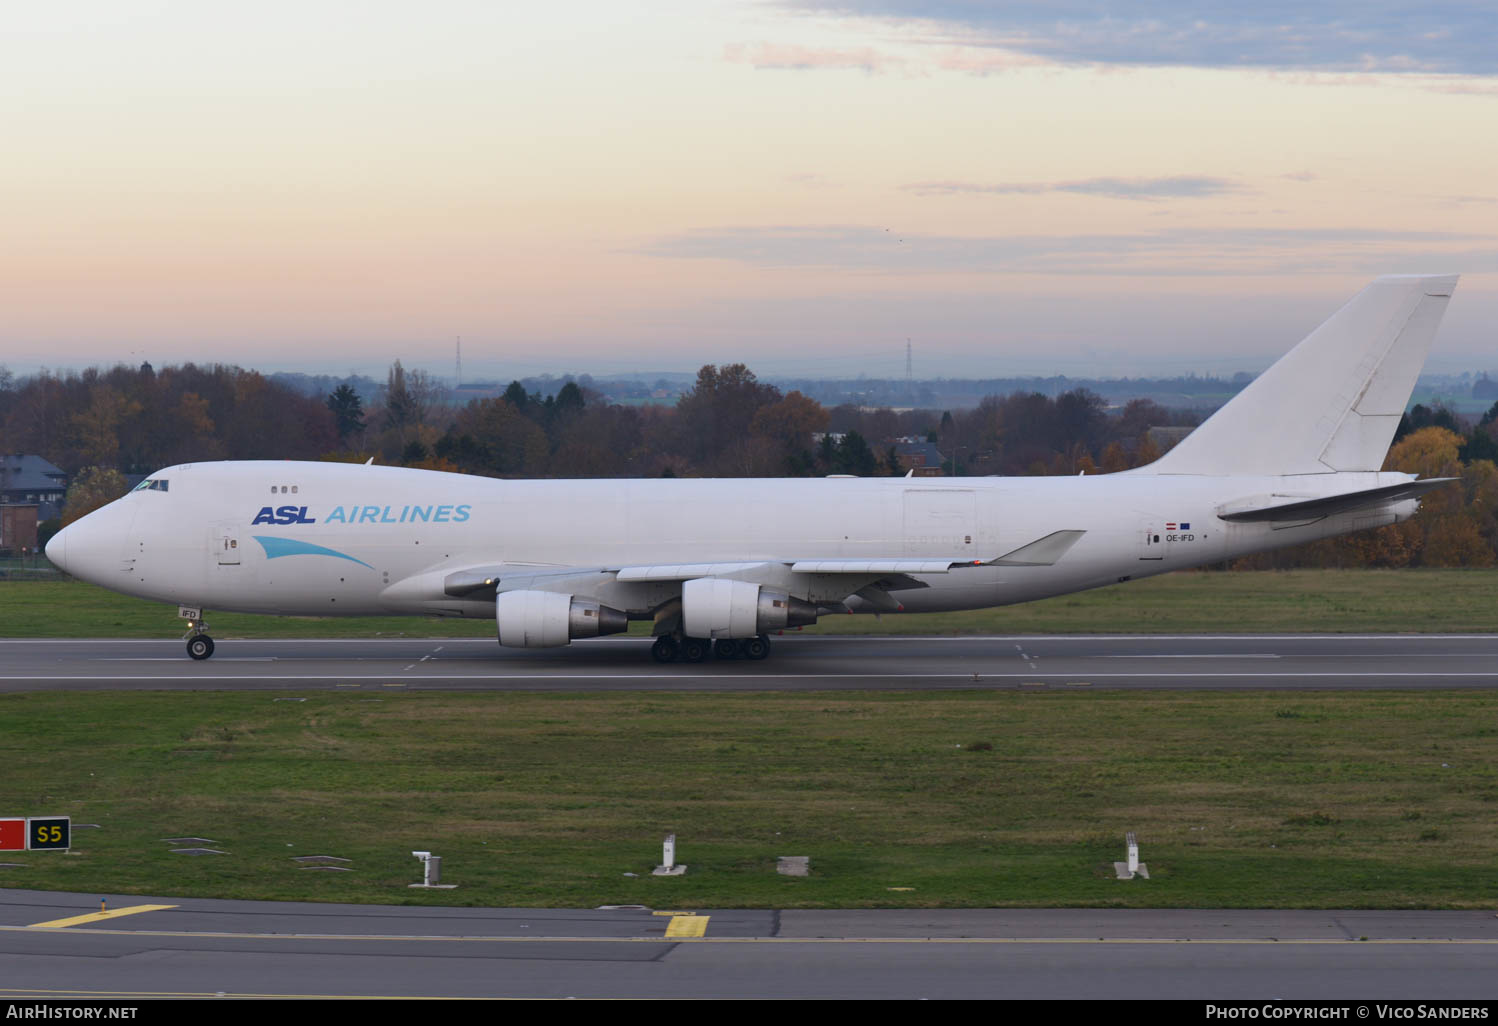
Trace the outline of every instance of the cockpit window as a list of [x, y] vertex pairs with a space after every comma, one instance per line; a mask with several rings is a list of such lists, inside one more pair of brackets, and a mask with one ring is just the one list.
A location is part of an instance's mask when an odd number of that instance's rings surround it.
[[140, 482], [133, 491], [154, 490], [165, 492], [169, 490], [169, 479], [147, 479]]

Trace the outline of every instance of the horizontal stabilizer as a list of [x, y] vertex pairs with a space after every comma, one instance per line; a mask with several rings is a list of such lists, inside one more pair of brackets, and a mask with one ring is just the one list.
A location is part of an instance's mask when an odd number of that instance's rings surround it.
[[1081, 538], [1086, 532], [1082, 530], [1061, 530], [1048, 535], [1014, 550], [993, 561], [991, 565], [1008, 566], [1052, 566], [1063, 557]]
[[1314, 519], [1352, 510], [1414, 498], [1459, 479], [1455, 478], [1433, 478], [1318, 498], [1219, 513], [1219, 519], [1231, 522], [1293, 521]]

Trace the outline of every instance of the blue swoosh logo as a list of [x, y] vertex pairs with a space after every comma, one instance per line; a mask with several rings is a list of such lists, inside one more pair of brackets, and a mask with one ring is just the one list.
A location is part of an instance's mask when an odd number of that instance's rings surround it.
[[273, 536], [252, 536], [263, 548], [268, 559], [297, 555], [322, 555], [345, 559], [373, 569], [371, 565], [354, 557], [332, 549], [303, 541]]

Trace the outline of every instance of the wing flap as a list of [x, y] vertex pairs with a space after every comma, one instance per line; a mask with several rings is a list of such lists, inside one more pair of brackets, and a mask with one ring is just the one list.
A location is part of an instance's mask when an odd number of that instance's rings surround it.
[[664, 582], [721, 576], [752, 570], [766, 565], [766, 561], [732, 562], [656, 565], [652, 566], [628, 566], [617, 569], [616, 580], [623, 582]]
[[821, 560], [800, 560], [792, 563], [791, 568], [795, 573], [873, 575], [896, 574], [944, 574], [956, 567], [967, 565], [979, 565], [983, 562], [967, 559], [925, 559], [893, 558], [889, 559]]

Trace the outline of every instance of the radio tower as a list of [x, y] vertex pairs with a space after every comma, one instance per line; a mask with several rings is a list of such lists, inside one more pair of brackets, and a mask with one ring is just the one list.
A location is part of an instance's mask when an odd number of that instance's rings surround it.
[[913, 387], [913, 374], [912, 351], [911, 340], [907, 337], [906, 356], [906, 370], [907, 400], [913, 399], [914, 392]]
[[457, 387], [461, 388], [462, 382], [461, 342], [461, 336], [458, 336], [456, 342], [456, 367]]

